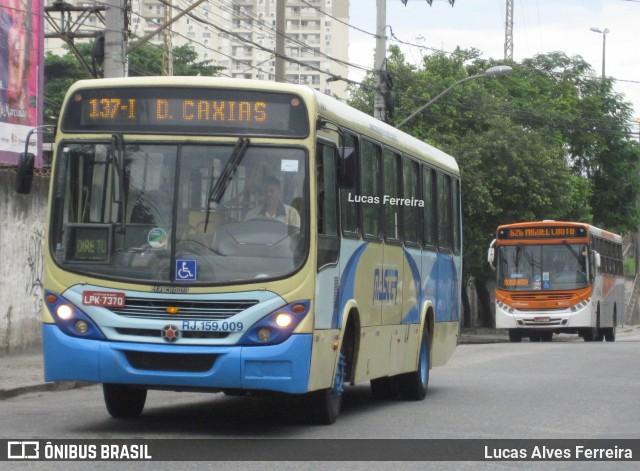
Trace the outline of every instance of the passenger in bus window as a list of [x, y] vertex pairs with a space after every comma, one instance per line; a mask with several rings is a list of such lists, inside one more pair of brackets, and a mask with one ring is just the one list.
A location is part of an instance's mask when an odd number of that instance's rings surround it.
[[281, 200], [282, 194], [282, 190], [280, 182], [277, 177], [271, 176], [266, 179], [263, 188], [263, 192], [264, 200], [263, 204], [249, 211], [245, 216], [245, 220], [258, 219], [273, 219], [287, 224], [294, 227], [300, 227], [300, 216], [297, 210], [291, 206], [284, 204]]

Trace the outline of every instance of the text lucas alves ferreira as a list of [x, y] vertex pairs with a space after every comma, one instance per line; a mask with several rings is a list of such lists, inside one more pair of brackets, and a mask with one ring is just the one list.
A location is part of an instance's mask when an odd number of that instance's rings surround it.
[[546, 446], [536, 446], [529, 448], [499, 448], [488, 446], [484, 446], [484, 458], [491, 460], [520, 460], [522, 459], [533, 460], [633, 460], [633, 450], [615, 445], [608, 448], [594, 448], [581, 445], [565, 448], [554, 448]]

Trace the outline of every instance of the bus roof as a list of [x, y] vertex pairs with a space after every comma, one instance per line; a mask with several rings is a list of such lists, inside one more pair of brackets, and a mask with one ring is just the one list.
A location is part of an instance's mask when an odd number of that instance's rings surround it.
[[111, 88], [131, 86], [167, 86], [212, 87], [250, 89], [259, 88], [270, 91], [287, 91], [299, 94], [309, 106], [311, 112], [342, 125], [353, 131], [372, 138], [398, 150], [419, 158], [455, 175], [459, 175], [459, 168], [455, 159], [450, 155], [379, 120], [374, 118], [308, 86], [277, 82], [217, 77], [187, 76], [155, 76], [151, 77], [123, 77], [102, 79], [82, 80], [73, 84], [67, 93], [66, 101], [75, 90], [82, 88]]

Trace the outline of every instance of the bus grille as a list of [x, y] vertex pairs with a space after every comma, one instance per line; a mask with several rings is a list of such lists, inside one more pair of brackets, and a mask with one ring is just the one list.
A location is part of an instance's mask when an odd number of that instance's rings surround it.
[[536, 294], [538, 293], [533, 293], [529, 294], [511, 294], [511, 299], [515, 300], [524, 301], [545, 301], [566, 300], [571, 299], [574, 295], [571, 293], [550, 293], [548, 294], [544, 293]]
[[[164, 300], [141, 298], [131, 298], [127, 297], [125, 306], [112, 310], [115, 314], [126, 317], [152, 319], [191, 320], [201, 319], [204, 320], [222, 320], [227, 319], [257, 304], [257, 300], [206, 301], [192, 300]], [[179, 308], [179, 313], [175, 314], [170, 314], [166, 311], [168, 307]]]
[[131, 351], [125, 351], [126, 357], [131, 366], [139, 370], [160, 371], [187, 372], [205, 372], [211, 369], [216, 359], [217, 355], [213, 354], [184, 354], [162, 353]]
[[[185, 339], [221, 339], [229, 336], [229, 332], [211, 331], [192, 331], [180, 330], [180, 336]], [[115, 331], [122, 335], [153, 337], [161, 338], [162, 334], [160, 329], [130, 328], [116, 328]]]

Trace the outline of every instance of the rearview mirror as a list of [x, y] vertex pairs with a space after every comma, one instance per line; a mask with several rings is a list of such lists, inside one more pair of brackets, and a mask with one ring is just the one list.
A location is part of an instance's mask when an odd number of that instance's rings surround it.
[[15, 189], [16, 193], [23, 194], [29, 194], [31, 191], [34, 173], [35, 155], [32, 153], [26, 153], [24, 152], [19, 154], [19, 159], [16, 178]]

